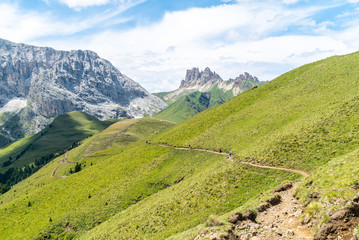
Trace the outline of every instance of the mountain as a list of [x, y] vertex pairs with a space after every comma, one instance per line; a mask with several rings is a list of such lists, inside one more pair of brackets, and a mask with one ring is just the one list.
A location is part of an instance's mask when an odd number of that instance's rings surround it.
[[179, 123], [209, 108], [217, 105], [222, 104], [227, 100], [231, 98], [231, 94], [225, 94], [216, 87], [214, 87], [208, 92], [203, 92], [197, 91], [186, 95], [181, 97], [171, 104], [166, 108], [160, 112], [152, 116], [152, 118], [165, 120], [177, 123]]
[[6, 137], [11, 140], [17, 139], [38, 132], [53, 120], [57, 115], [73, 111], [82, 111], [101, 119], [127, 117], [140, 117], [144, 115], [151, 115], [163, 109], [166, 105], [163, 101], [149, 93], [138, 84], [123, 74], [108, 61], [101, 58], [95, 53], [87, 50], [59, 51], [45, 47], [38, 47], [14, 43], [0, 39], [0, 121], [2, 138]]
[[185, 80], [182, 80], [179, 89], [171, 92], [158, 93], [154, 94], [167, 102], [169, 106], [157, 114], [153, 115], [153, 118], [166, 120], [178, 123], [206, 109], [223, 103], [242, 92], [253, 87], [257, 87], [265, 83], [260, 81], [255, 77], [247, 73], [241, 74], [237, 78], [224, 81], [217, 73], [213, 72], [208, 67], [203, 71], [199, 71], [199, 68], [194, 68], [186, 72]]
[[262, 86], [252, 90], [247, 91], [219, 106], [214, 107], [192, 117], [154, 139], [154, 143], [165, 143], [172, 146], [186, 146], [190, 145], [194, 148], [231, 151], [239, 161], [249, 161], [255, 164], [285, 167], [309, 171], [311, 175], [300, 184], [295, 195], [303, 205], [304, 213], [300, 216], [319, 229], [314, 239], [334, 239], [345, 234], [351, 238], [355, 229], [358, 225], [352, 222], [358, 221], [358, 186], [359, 178], [356, 167], [359, 163], [358, 150], [359, 135], [357, 124], [359, 120], [358, 88], [359, 80], [359, 52], [347, 55], [331, 57], [314, 63], [308, 64], [289, 72]]
[[200, 88], [209, 83], [213, 85], [222, 80], [219, 75], [214, 72], [213, 72], [207, 67], [206, 66], [205, 70], [200, 72], [198, 68], [194, 68], [191, 70], [187, 70], [185, 80], [182, 80], [179, 88]]
[[[178, 150], [145, 143], [145, 139], [151, 139], [162, 131], [169, 131], [174, 124], [164, 121], [149, 119], [130, 119], [113, 124], [104, 131], [87, 139], [78, 147], [52, 161], [26, 180], [19, 183], [8, 192], [0, 196], [0, 222], [2, 226], [0, 233], [3, 239], [69, 239], [73, 238], [92, 239], [164, 239], [206, 221], [210, 215], [229, 211], [241, 205], [250, 198], [257, 198], [260, 192], [276, 187], [288, 180], [295, 180], [298, 176], [270, 170], [254, 168], [228, 161], [224, 157], [213, 153]], [[81, 170], [74, 173], [74, 167], [81, 165]], [[254, 185], [253, 181], [266, 184]], [[16, 223], [11, 219], [17, 219]]]
[[[211, 239], [232, 239], [258, 237], [262, 239], [298, 239], [302, 237], [295, 232], [305, 230], [307, 239], [350, 239], [358, 225], [359, 141], [359, 99], [358, 95], [359, 75], [359, 52], [353, 54], [333, 57], [302, 66], [282, 75], [262, 86], [248, 90], [222, 104], [208, 109], [176, 125], [163, 121], [151, 119], [131, 119], [115, 123], [102, 132], [84, 140], [82, 144], [50, 162], [33, 175], [12, 187], [10, 191], [0, 195], [0, 234], [3, 239]], [[263, 208], [272, 208], [274, 221], [267, 225], [256, 219], [257, 215], [264, 214]], [[296, 203], [281, 199], [294, 193]], [[290, 193], [283, 190], [291, 186], [290, 182], [295, 182]], [[283, 218], [278, 220], [277, 213], [284, 211]], [[276, 234], [273, 238], [261, 237], [265, 234]], [[288, 227], [278, 231], [277, 224]], [[278, 206], [272, 207], [273, 200], [280, 202]], [[283, 204], [285, 209], [277, 209]], [[227, 152], [233, 153], [230, 159]]]
[[[53, 122], [38, 133], [34, 135], [26, 137], [0, 149], [0, 174], [9, 175], [9, 176], [0, 183], [8, 186], [1, 188], [0, 189], [6, 189], [18, 181], [28, 176], [56, 157], [63, 154], [63, 152], [74, 147], [78, 146], [79, 142], [92, 135], [100, 132], [113, 123], [109, 121], [101, 121], [94, 117], [85, 113], [77, 112], [70, 112], [56, 117]], [[27, 169], [27, 172], [21, 171], [23, 168]], [[10, 175], [16, 175], [16, 177]]]
[[210, 103], [211, 97], [209, 93], [204, 93], [197, 91], [198, 92], [191, 93], [187, 95], [180, 98], [173, 103], [171, 105], [160, 112], [152, 116], [152, 118], [157, 119], [161, 119], [177, 123], [181, 122], [205, 110], [210, 107]]
[[187, 95], [196, 91], [205, 92], [210, 92], [212, 88], [216, 88], [224, 94], [232, 96], [230, 97], [236, 96], [243, 91], [255, 86], [260, 86], [266, 82], [259, 81], [257, 77], [253, 76], [248, 73], [241, 74], [234, 79], [224, 80], [215, 72], [212, 72], [208, 66], [205, 70], [201, 71], [198, 68], [194, 68], [187, 70], [184, 81], [183, 79], [178, 89], [170, 92], [160, 93], [155, 94], [165, 101], [170, 104], [174, 102], [181, 97]]

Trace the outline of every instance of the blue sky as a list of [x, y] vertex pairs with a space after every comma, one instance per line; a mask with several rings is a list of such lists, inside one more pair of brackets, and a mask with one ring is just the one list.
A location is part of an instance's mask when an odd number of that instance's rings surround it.
[[248, 72], [262, 80], [270, 80], [285, 72], [304, 64], [335, 55], [350, 53], [359, 50], [359, 0], [329, 0], [325, 1], [293, 0], [182, 0], [174, 1], [166, 0], [0, 0], [0, 37], [11, 41], [43, 46], [47, 46], [62, 50], [87, 49], [95, 51], [102, 57], [109, 60], [123, 73], [138, 82], [151, 92], [172, 90], [177, 88], [187, 69], [194, 67], [204, 68], [208, 66], [224, 79], [233, 78], [244, 72]]

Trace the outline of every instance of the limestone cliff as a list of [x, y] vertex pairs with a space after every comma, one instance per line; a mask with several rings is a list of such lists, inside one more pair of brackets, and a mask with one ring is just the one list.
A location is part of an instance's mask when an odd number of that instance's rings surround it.
[[[0, 134], [5, 135], [9, 138], [17, 139], [38, 131], [51, 122], [53, 118], [60, 114], [75, 111], [82, 111], [102, 119], [125, 117], [141, 117], [146, 114], [150, 115], [155, 113], [167, 106], [162, 100], [148, 92], [138, 84], [123, 74], [108, 61], [99, 57], [96, 53], [87, 50], [65, 51], [59, 51], [46, 47], [37, 47], [23, 44], [19, 44], [0, 39], [0, 119], [2, 114], [7, 113], [8, 118], [0, 122]], [[8, 103], [17, 101], [21, 102], [18, 109], [14, 108], [12, 114], [6, 111]]]

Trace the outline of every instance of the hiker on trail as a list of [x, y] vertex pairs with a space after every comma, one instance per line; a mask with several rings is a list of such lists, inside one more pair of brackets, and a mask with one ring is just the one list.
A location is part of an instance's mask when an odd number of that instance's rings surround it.
[[219, 152], [220, 153], [222, 153], [222, 149], [220, 147]]
[[232, 153], [231, 152], [227, 153], [229, 154], [229, 159], [231, 159], [231, 158]]
[[146, 144], [148, 144], [148, 141], [146, 139]]
[[189, 149], [191, 149], [191, 145], [189, 143]]

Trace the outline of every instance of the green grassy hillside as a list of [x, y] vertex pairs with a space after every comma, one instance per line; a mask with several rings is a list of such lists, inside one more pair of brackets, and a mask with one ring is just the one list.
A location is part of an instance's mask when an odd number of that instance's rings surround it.
[[161, 119], [178, 123], [183, 121], [208, 108], [210, 101], [209, 94], [198, 92], [196, 92], [182, 97], [160, 112], [152, 116], [155, 119]]
[[58, 117], [46, 128], [37, 134], [22, 139], [7, 146], [0, 148], [0, 193], [4, 193], [14, 184], [28, 177], [57, 156], [63, 154], [66, 150], [77, 146], [79, 141], [101, 131], [111, 124], [110, 122], [104, 122], [100, 121], [96, 118], [80, 112], [72, 112]]
[[[177, 150], [144, 143], [157, 132], [174, 125], [168, 122], [148, 119], [117, 122], [101, 133], [88, 138], [78, 147], [70, 151], [66, 162], [62, 161], [65, 156], [59, 157], [0, 197], [1, 228], [0, 233], [4, 239], [31, 239], [58, 238], [63, 239], [77, 237], [99, 239], [162, 239], [191, 228], [206, 221], [211, 214], [223, 214], [241, 206], [250, 199], [257, 199], [260, 194], [280, 185], [287, 181], [301, 177], [293, 173], [255, 168], [226, 160], [224, 156], [204, 152], [200, 153], [193, 151]], [[83, 169], [76, 173], [70, 174], [70, 169], [74, 169], [76, 162], [80, 163]]]
[[151, 93], [154, 95], [158, 97], [164, 101], [168, 104], [170, 104], [173, 102], [166, 99], [165, 98], [166, 95], [172, 92], [160, 92], [158, 93]]
[[359, 53], [334, 57], [304, 66], [285, 74], [262, 86], [245, 92], [221, 105], [207, 110], [170, 129], [164, 134], [155, 138], [156, 142], [179, 146], [186, 146], [190, 144], [194, 147], [231, 151], [239, 158], [269, 164], [311, 170], [326, 163], [334, 157], [342, 155], [357, 148], [359, 139], [357, 128], [359, 105], [358, 106], [359, 91], [358, 87], [359, 79], [359, 70], [356, 66], [359, 62]]
[[259, 88], [250, 90], [218, 107], [214, 107], [187, 120], [154, 139], [155, 142], [178, 146], [186, 146], [190, 144], [195, 148], [220, 149], [233, 152], [236, 159], [269, 165], [301, 169], [311, 171], [312, 175], [301, 184], [296, 194], [303, 204], [308, 202], [314, 194], [316, 197], [313, 203], [309, 204], [305, 214], [316, 219], [317, 227], [328, 221], [330, 213], [351, 205], [351, 201], [357, 194], [358, 187], [357, 168], [359, 161], [357, 157], [359, 148], [359, 133], [358, 129], [359, 115], [359, 70], [357, 66], [359, 62], [359, 52], [343, 56], [336, 56], [301, 67], [285, 74]]
[[174, 122], [179, 123], [211, 107], [222, 104], [229, 99], [233, 97], [232, 91], [227, 91], [225, 92], [215, 86], [211, 90], [210, 92], [200, 92], [198, 91], [187, 95], [180, 98], [176, 101], [160, 112], [152, 116], [152, 117], [156, 119], [160, 119]]
[[[35, 159], [52, 154], [56, 154], [57, 152], [61, 152], [65, 149], [89, 136], [102, 131], [112, 123], [100, 121], [96, 118], [84, 113], [78, 112], [71, 112], [71, 113], [60, 115], [47, 127], [39, 133], [29, 137], [22, 139], [7, 146], [0, 148], [0, 172], [4, 172], [11, 167], [22, 167], [35, 161]], [[11, 156], [11, 164], [5, 167], [2, 166], [4, 162], [9, 160]]]
[[[51, 162], [32, 176], [13, 187], [9, 192], [0, 196], [0, 235], [5, 239], [167, 239], [177, 239], [192, 238], [202, 230], [211, 215], [215, 215], [225, 224], [228, 215], [235, 211], [243, 212], [258, 206], [273, 194], [272, 190], [285, 183], [304, 178], [292, 172], [259, 168], [241, 164], [243, 160], [268, 165], [299, 169], [310, 171], [312, 175], [301, 184], [296, 193], [303, 203], [314, 192], [318, 193], [317, 216], [323, 222], [327, 217], [325, 211], [344, 207], [355, 194], [358, 187], [357, 173], [359, 142], [358, 124], [359, 120], [359, 52], [349, 55], [333, 57], [295, 69], [260, 87], [249, 90], [219, 106], [212, 107], [175, 126], [169, 122], [150, 119], [135, 119], [123, 121], [112, 125], [104, 131], [87, 139], [79, 146]], [[160, 144], [198, 148], [228, 151], [234, 153], [234, 161], [229, 161], [225, 156], [209, 152], [201, 152], [193, 150], [180, 150], [162, 146]], [[153, 139], [151, 145], [144, 142], [149, 139]], [[310, 206], [305, 213], [311, 214]]]

